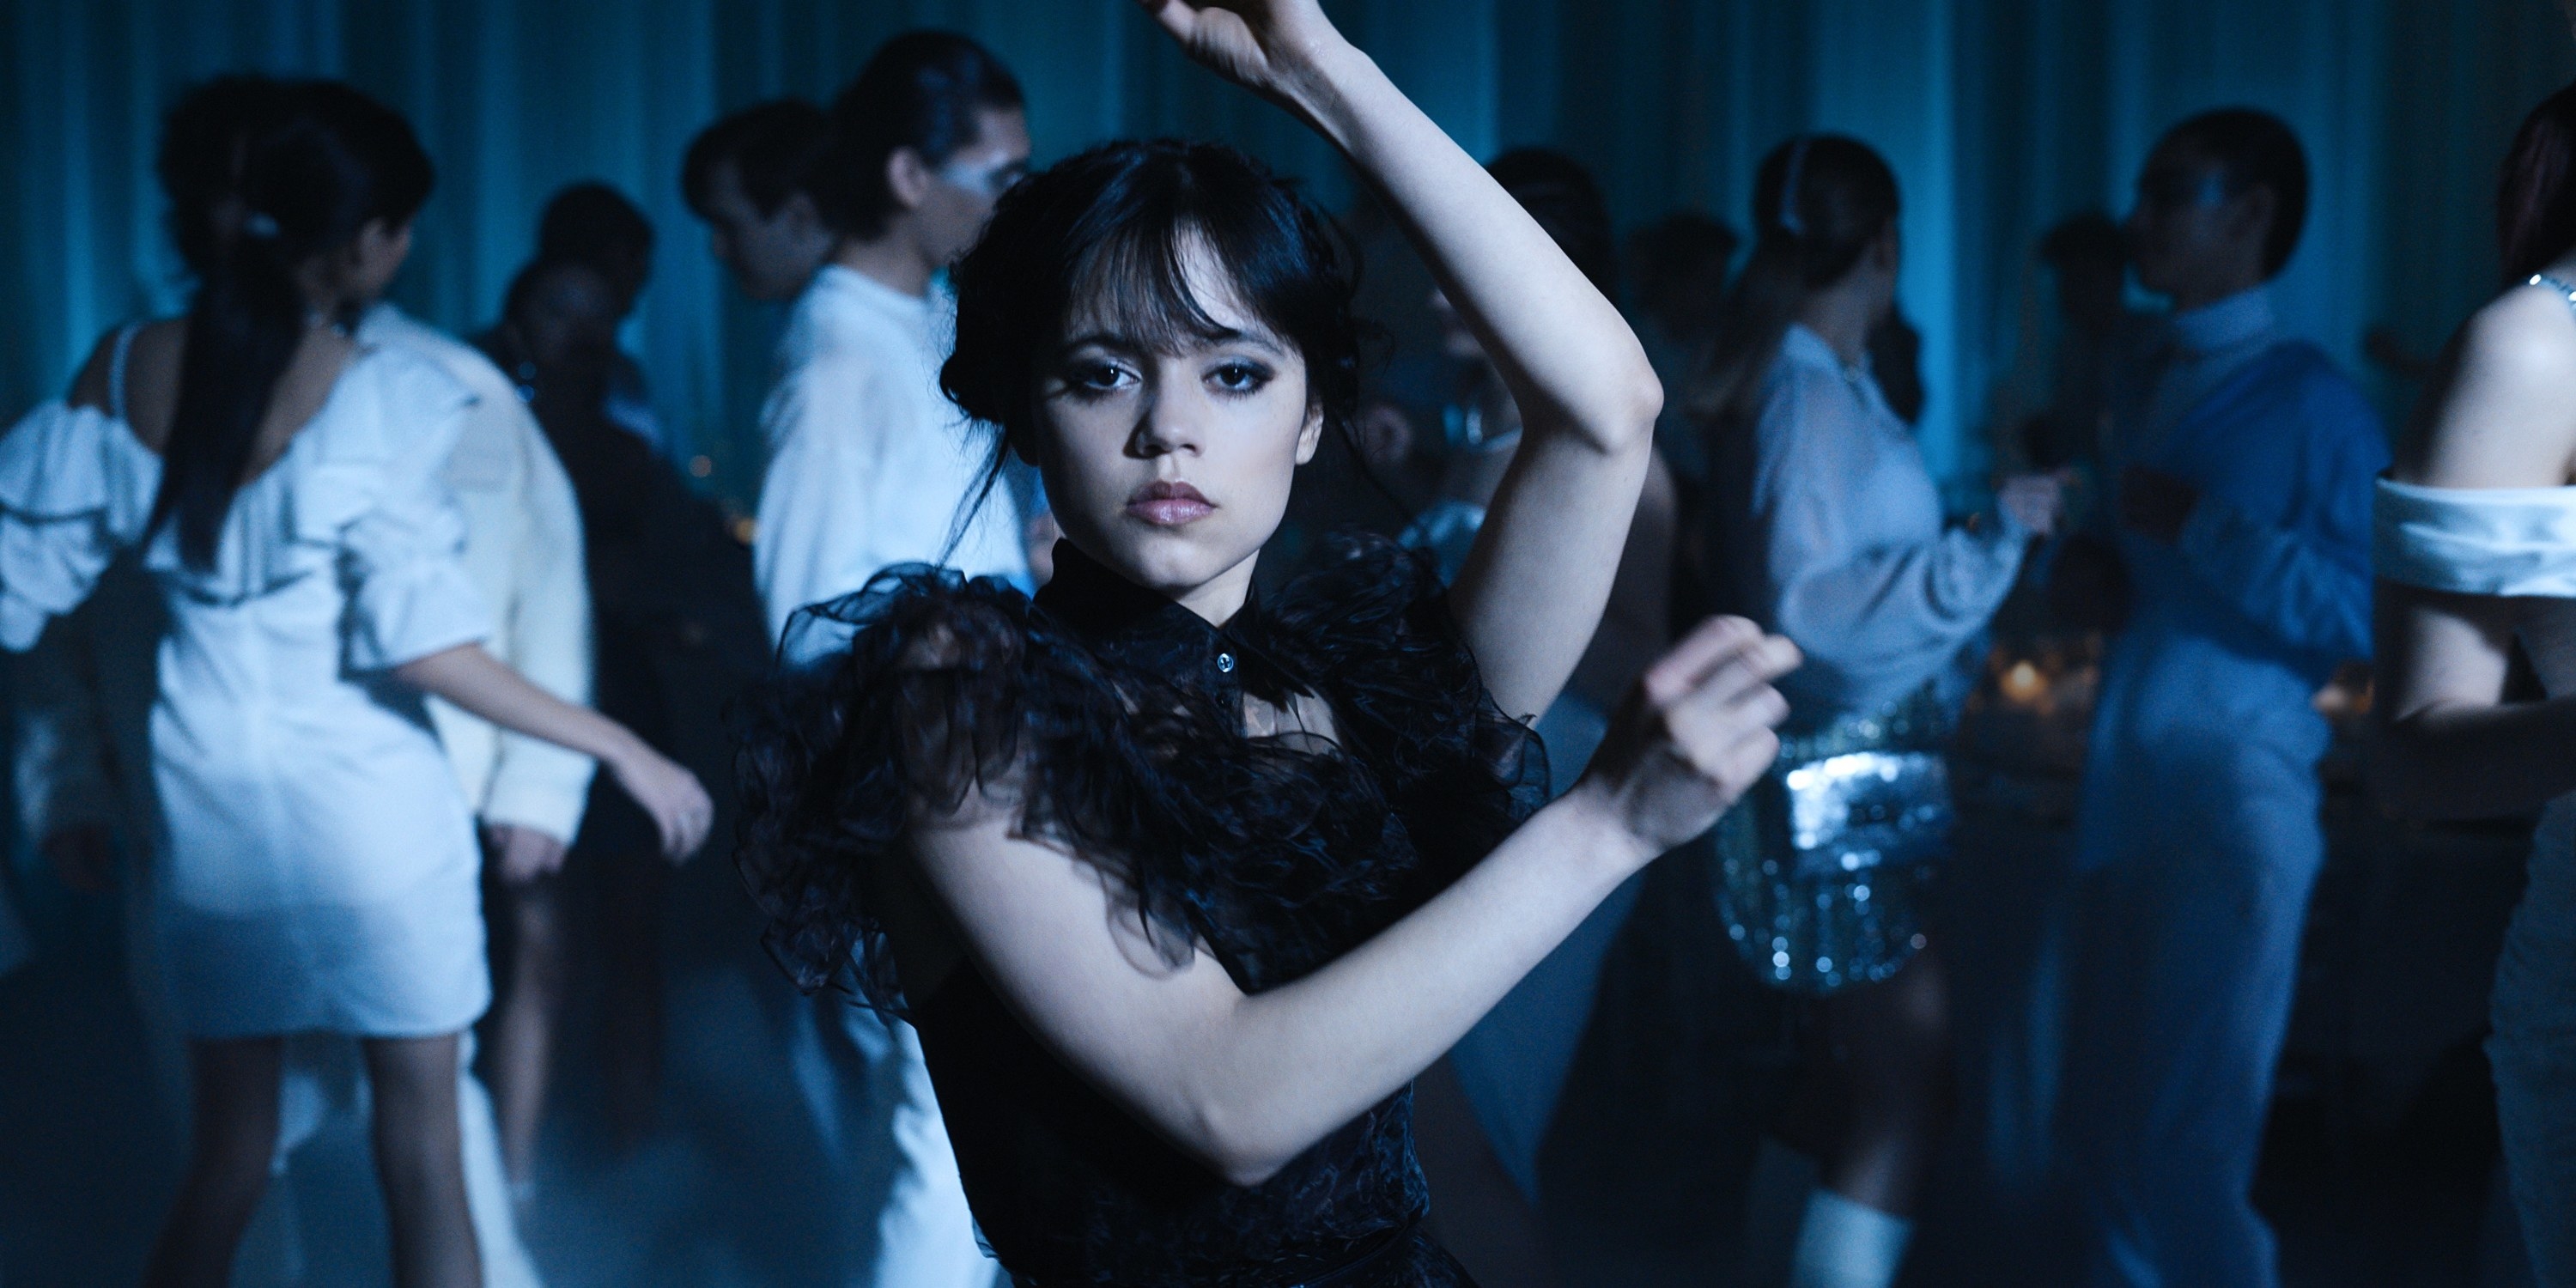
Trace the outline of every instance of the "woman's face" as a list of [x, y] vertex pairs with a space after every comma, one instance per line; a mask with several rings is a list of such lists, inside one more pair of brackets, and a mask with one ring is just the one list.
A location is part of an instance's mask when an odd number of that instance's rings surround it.
[[1284, 515], [1296, 466], [1311, 458], [1320, 440], [1322, 413], [1310, 397], [1305, 363], [1298, 348], [1251, 315], [1213, 255], [1193, 246], [1181, 259], [1188, 289], [1222, 333], [1215, 339], [1185, 339], [1177, 352], [1163, 352], [1078, 303], [1056, 352], [1041, 359], [1036, 453], [1059, 524], [1074, 545], [1131, 580], [1189, 604], [1197, 592], [1248, 575], [1252, 561]]

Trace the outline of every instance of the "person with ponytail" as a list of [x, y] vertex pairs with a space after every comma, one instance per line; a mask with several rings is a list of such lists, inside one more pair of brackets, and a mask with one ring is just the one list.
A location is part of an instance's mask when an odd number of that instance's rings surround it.
[[2085, 1283], [2259, 1288], [2279, 1281], [2273, 1238], [2250, 1196], [2277, 1062], [2287, 1029], [2308, 897], [2325, 858], [2318, 765], [2331, 736], [2312, 699], [2342, 664], [2370, 656], [2369, 528], [2372, 481], [2388, 462], [2387, 440], [2365, 395], [2325, 352], [2278, 327], [2268, 284], [2292, 262], [2309, 204], [2308, 168], [2297, 135], [2277, 116], [2242, 108], [2206, 112], [2174, 126], [2148, 156], [2125, 231], [2138, 284], [2171, 303], [2111, 388], [2105, 467], [2118, 483], [2114, 548], [2129, 602], [2106, 654], [2084, 772], [2067, 919], [2065, 1043], [2056, 1116], [2056, 1164], [2080, 1204]]
[[[2543, 101], [2524, 123], [2506, 163], [2497, 215], [2506, 289], [2468, 321], [2445, 354], [2395, 467], [2378, 488], [2374, 528], [2380, 690], [2374, 784], [2382, 805], [2411, 817], [2485, 818], [2543, 809], [2521, 902], [2512, 916], [2492, 993], [2491, 1059], [2511, 1195], [2538, 1285], [2576, 1288], [2576, 398], [2576, 125], [2576, 84]], [[2548, 692], [2546, 701], [2507, 704], [2503, 697], [2510, 656], [2518, 640]]]
[[[2056, 525], [2060, 486], [2044, 475], [2006, 480], [1994, 522], [1977, 529], [1949, 526], [1920, 448], [1871, 368], [1871, 341], [1894, 321], [1901, 254], [1898, 182], [1869, 145], [1838, 135], [1805, 135], [1775, 148], [1756, 173], [1753, 253], [1730, 297], [1693, 401], [1707, 438], [1711, 498], [1699, 561], [1714, 608], [1741, 613], [1797, 642], [1808, 664], [1779, 683], [1791, 709], [1780, 763], [1718, 827], [1721, 907], [1738, 950], [1766, 983], [1811, 999], [1810, 1094], [1820, 1126], [1788, 1131], [1818, 1157], [1789, 1281], [1798, 1288], [1885, 1288], [1897, 1272], [1940, 1121], [1947, 1033], [1942, 968], [1921, 934], [1919, 895], [1947, 847], [1950, 809], [1943, 752], [1962, 686], [1963, 660], [2015, 583], [2027, 548]], [[1838, 817], [1885, 805], [1883, 825], [1790, 826], [1820, 806]], [[1874, 795], [1858, 796], [1849, 769], [1866, 761]]]
[[599, 760], [654, 816], [675, 856], [701, 844], [711, 809], [703, 788], [624, 729], [549, 695], [485, 653], [486, 613], [460, 560], [464, 521], [442, 478], [471, 398], [440, 366], [407, 350], [355, 341], [348, 331], [400, 268], [432, 173], [407, 127], [390, 111], [351, 112], [299, 94], [241, 140], [236, 232], [218, 244], [186, 317], [120, 329], [103, 340], [66, 398], [38, 408], [0, 439], [0, 646], [25, 650], [51, 620], [77, 607], [120, 549], [137, 547], [169, 610], [151, 722], [154, 779], [163, 808], [153, 875], [153, 922], [179, 1022], [191, 1038], [194, 1141], [180, 1193], [150, 1260], [149, 1285], [220, 1284], [267, 1180], [277, 1133], [284, 1038], [313, 1031], [357, 1035], [373, 1090], [375, 1158], [388, 1203], [396, 1284], [456, 1288], [482, 1282], [461, 1174], [457, 1096], [460, 1034], [488, 1004], [473, 816], [428, 720], [424, 696]]

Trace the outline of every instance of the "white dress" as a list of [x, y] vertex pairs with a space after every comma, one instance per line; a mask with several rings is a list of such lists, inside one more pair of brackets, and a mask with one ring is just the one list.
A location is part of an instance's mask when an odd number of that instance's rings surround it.
[[[197, 1038], [324, 1031], [388, 1037], [451, 1034], [471, 1023], [489, 1004], [473, 822], [417, 693], [387, 675], [394, 666], [485, 638], [486, 614], [462, 566], [463, 518], [439, 475], [463, 423], [467, 393], [433, 363], [395, 348], [363, 349], [277, 462], [236, 494], [210, 570], [184, 566], [171, 524], [150, 537], [143, 560], [170, 609], [150, 730], [165, 829], [152, 895], [154, 927], [180, 1027]], [[119, 416], [50, 402], [0, 438], [0, 647], [28, 649], [50, 619], [78, 605], [119, 549], [143, 540], [162, 465]]]
[[[2492, 1036], [2488, 1039], [2511, 1187], [2537, 1280], [2545, 1288], [2576, 1288], [2576, 794], [2551, 802], [2535, 835], [2526, 888], [2508, 929], [2491, 999]], [[2453, 593], [2522, 599], [2518, 635], [2552, 699], [2576, 693], [2576, 487], [2478, 490], [2424, 488], [2382, 480], [2374, 516], [2374, 561], [2379, 575], [2394, 582]]]

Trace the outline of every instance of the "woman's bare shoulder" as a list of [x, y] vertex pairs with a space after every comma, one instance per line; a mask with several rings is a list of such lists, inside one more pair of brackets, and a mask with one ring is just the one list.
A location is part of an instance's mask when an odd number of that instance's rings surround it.
[[[157, 319], [134, 329], [126, 355], [124, 409], [130, 426], [145, 443], [157, 450], [167, 435], [169, 406], [174, 402], [180, 356], [188, 326], [185, 317]], [[116, 352], [128, 328], [120, 327], [100, 336], [65, 397], [69, 405], [110, 413], [117, 410], [118, 397], [114, 389]]]
[[2395, 473], [2403, 481], [2442, 486], [2483, 488], [2553, 486], [2568, 483], [2576, 456], [2576, 406], [2566, 396], [2576, 385], [2576, 310], [2560, 291], [2517, 287], [2502, 293], [2470, 318], [2443, 358], [2408, 451], [2402, 453]]

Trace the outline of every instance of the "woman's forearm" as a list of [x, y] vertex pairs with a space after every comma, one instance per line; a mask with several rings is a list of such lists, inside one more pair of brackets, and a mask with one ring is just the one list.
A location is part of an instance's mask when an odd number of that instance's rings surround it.
[[500, 728], [572, 750], [612, 764], [629, 758], [643, 745], [629, 730], [590, 709], [568, 703], [536, 686], [478, 645], [465, 645], [409, 662], [394, 670], [396, 678]]
[[1643, 862], [1630, 838], [1579, 791], [1542, 810], [1457, 884], [1369, 942], [1299, 982], [1244, 998], [1200, 1043], [1183, 1095], [1223, 1171], [1240, 1183], [1258, 1182], [1318, 1140], [1402, 1087], [1446, 1051]]
[[1608, 451], [1633, 450], [1649, 437], [1663, 394], [1642, 347], [1622, 317], [1518, 202], [1395, 86], [1363, 51], [1339, 41], [1312, 53], [1313, 71], [1295, 105], [1386, 198], [1452, 301], [1489, 352], [1533, 433], [1574, 432]]

